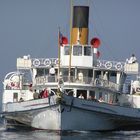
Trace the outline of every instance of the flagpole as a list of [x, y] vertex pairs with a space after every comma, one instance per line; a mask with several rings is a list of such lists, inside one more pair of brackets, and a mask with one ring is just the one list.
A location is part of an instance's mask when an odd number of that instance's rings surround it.
[[60, 46], [61, 48], [60, 43], [60, 26], [58, 29], [58, 80], [60, 76]]
[[73, 8], [73, 0], [71, 0], [70, 9], [71, 9], [70, 16], [70, 48], [69, 61], [69, 77], [68, 75], [69, 79], [69, 83], [70, 82], [71, 72], [71, 60], [72, 46], [72, 22]]

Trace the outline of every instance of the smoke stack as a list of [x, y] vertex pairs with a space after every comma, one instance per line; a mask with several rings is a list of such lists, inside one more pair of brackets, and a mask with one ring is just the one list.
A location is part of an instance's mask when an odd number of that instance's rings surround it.
[[72, 33], [72, 44], [80, 44], [85, 45], [83, 44], [88, 44], [88, 25], [89, 11], [89, 7], [87, 6], [74, 6], [73, 13], [73, 18]]

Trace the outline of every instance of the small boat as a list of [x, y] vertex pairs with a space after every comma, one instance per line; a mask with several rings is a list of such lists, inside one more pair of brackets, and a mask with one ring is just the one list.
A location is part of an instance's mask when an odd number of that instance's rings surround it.
[[[127, 129], [140, 129], [140, 87], [139, 66], [139, 62], [124, 62], [108, 60], [100, 60], [98, 48], [99, 48], [101, 42], [99, 38], [95, 36], [88, 44], [88, 30], [89, 10], [89, 6], [73, 6], [73, 17], [70, 43], [68, 43], [68, 39], [58, 30], [59, 49], [58, 58], [33, 58], [29, 55], [17, 58], [17, 70], [6, 74], [3, 83], [2, 110], [2, 115], [6, 128], [24, 128], [61, 131], [101, 131]], [[136, 75], [136, 80], [131, 80], [132, 75]]]

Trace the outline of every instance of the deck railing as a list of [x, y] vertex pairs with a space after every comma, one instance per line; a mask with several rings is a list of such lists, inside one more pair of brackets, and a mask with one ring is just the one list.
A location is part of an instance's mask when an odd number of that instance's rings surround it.
[[124, 69], [124, 67], [125, 63], [123, 62], [114, 61], [102, 60], [97, 60], [97, 68], [105, 69], [110, 70], [108, 69], [112, 70], [123, 71]]
[[109, 88], [110, 90], [117, 91], [122, 91], [123, 87], [123, 85], [114, 83], [114, 82], [102, 79], [98, 78], [96, 78], [94, 82], [94, 85], [106, 88]]
[[[84, 77], [76, 78], [73, 76], [72, 76], [69, 78], [68, 76], [64, 76], [62, 77], [61, 77], [64, 83], [65, 82], [70, 82], [74, 84], [88, 84], [92, 86], [98, 86], [111, 89], [111, 90], [118, 91], [122, 91], [122, 89], [123, 85], [117, 84], [111, 81], [105, 80], [100, 78], [96, 78], [94, 81], [93, 78], [88, 77]], [[37, 77], [36, 80], [36, 84], [39, 85], [46, 85], [48, 83], [57, 83], [58, 81], [58, 79], [56, 77], [52, 76], [53, 77], [49, 76], [40, 76], [42, 77]]]
[[49, 98], [45, 98], [37, 100], [31, 100], [20, 102], [14, 102], [3, 104], [3, 111], [7, 112], [7, 111], [11, 112], [18, 111], [35, 109], [39, 108], [43, 107], [42, 108], [47, 106], [56, 104], [56, 96], [49, 96]]
[[[79, 77], [77, 78], [73, 76], [70, 76], [70, 79], [69, 76], [62, 76], [61, 78], [63, 81], [64, 82], [79, 83], [88, 84], [92, 84], [93, 83], [92, 78], [88, 77]], [[58, 82], [58, 78], [55, 76], [39, 76], [41, 77], [37, 77], [35, 83], [35, 84], [40, 85], [41, 84], [45, 84], [49, 82], [50, 83], [54, 83]]]

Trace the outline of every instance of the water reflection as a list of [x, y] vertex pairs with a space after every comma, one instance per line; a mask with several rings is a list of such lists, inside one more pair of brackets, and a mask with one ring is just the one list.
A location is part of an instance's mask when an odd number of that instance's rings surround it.
[[140, 131], [121, 131], [103, 132], [85, 132], [87, 131], [68, 133], [61, 133], [61, 134], [57, 132], [39, 131], [7, 131], [3, 128], [1, 128], [0, 131], [0, 140], [86, 140], [94, 140], [92, 139], [99, 140], [110, 140], [115, 139], [121, 140], [119, 139], [128, 140], [139, 140], [140, 138]]

